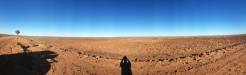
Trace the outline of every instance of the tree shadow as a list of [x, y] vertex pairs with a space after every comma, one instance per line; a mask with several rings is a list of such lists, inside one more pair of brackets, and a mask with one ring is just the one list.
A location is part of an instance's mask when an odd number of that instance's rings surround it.
[[121, 75], [132, 75], [131, 67], [131, 63], [127, 57], [125, 56], [124, 56], [121, 61], [120, 63], [121, 69]]
[[31, 52], [25, 53], [27, 52], [22, 53], [10, 54], [0, 55], [0, 74], [3, 75], [44, 75], [48, 72], [51, 67], [51, 63], [56, 62], [58, 62], [57, 61], [53, 59], [59, 55], [54, 52], [50, 51], [45, 50], [47, 51]]

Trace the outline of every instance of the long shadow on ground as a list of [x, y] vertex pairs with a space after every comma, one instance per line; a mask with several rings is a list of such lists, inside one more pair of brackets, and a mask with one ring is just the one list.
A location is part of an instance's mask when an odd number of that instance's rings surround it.
[[125, 56], [124, 56], [120, 63], [121, 69], [121, 75], [132, 75], [131, 67], [131, 63], [127, 57]]
[[56, 62], [58, 61], [54, 60], [54, 58], [58, 56], [55, 52], [49, 51], [41, 51], [37, 52], [33, 52], [23, 53], [10, 54], [0, 55], [0, 75], [45, 75], [49, 70], [51, 66], [51, 63]]

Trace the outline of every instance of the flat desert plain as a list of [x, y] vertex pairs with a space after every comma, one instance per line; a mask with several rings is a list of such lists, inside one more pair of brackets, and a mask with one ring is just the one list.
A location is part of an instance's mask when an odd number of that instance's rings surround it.
[[[20, 74], [29, 75], [125, 75], [124, 71], [130, 75], [198, 75], [246, 75], [246, 35], [222, 36], [213, 36], [175, 37], [104, 37], [46, 37], [24, 36], [20, 36], [17, 40], [17, 36], [0, 35], [0, 75], [22, 75]], [[124, 55], [129, 62], [125, 65], [121, 65]]]

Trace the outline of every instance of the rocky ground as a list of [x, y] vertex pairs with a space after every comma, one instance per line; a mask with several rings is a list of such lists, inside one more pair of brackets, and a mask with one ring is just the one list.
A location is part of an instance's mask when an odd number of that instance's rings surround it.
[[0, 37], [0, 60], [1, 74], [10, 74], [41, 75], [45, 74], [50, 75], [121, 75], [122, 70], [121, 69], [120, 63], [124, 55], [131, 61], [131, 71], [133, 75], [246, 75], [246, 36], [222, 36], [188, 37], [151, 37], [139, 38], [141, 37], [131, 38], [77, 38], [73, 37], [69, 38], [59, 37], [29, 37], [23, 36], [19, 37], [18, 42], [16, 36], [8, 36], [4, 35]]

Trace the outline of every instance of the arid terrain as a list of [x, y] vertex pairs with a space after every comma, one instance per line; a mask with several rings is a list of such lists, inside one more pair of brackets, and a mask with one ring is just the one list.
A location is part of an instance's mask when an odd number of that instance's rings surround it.
[[99, 38], [93, 37], [89, 38], [83, 37], [46, 37], [24, 36], [20, 36], [17, 43], [17, 37], [15, 36], [0, 35], [0, 75], [13, 74], [20, 75], [18, 74], [33, 75], [101, 75], [121, 75], [122, 71], [122, 66], [120, 66], [121, 60], [125, 56], [129, 59], [131, 64], [130, 68], [132, 75], [246, 75], [246, 35], [224, 36], [211, 36], [189, 37], [127, 37], [113, 37], [115, 38], [103, 37]]

